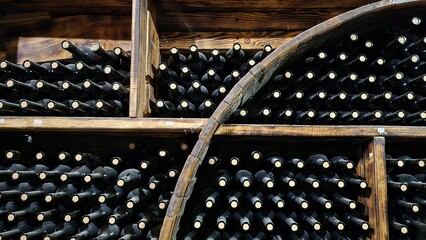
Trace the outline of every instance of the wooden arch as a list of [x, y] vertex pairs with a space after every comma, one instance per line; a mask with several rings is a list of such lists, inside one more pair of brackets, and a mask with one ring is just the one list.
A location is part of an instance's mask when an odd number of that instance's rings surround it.
[[[419, 7], [426, 8], [426, 0], [385, 0], [369, 4], [345, 13], [330, 19], [307, 30], [286, 43], [277, 48], [274, 52], [253, 68], [233, 87], [227, 96], [220, 104], [208, 121], [206, 125], [199, 135], [199, 138], [191, 153], [187, 159], [176, 185], [165, 217], [163, 223], [160, 236], [161, 240], [175, 239], [187, 200], [189, 199], [196, 181], [196, 173], [206, 154], [214, 134], [218, 127], [228, 119], [233, 111], [257, 93], [258, 91], [285, 62], [293, 57], [297, 54], [303, 53], [313, 47], [318, 46], [330, 39], [342, 33], [346, 33], [354, 26], [361, 21], [369, 18], [373, 19], [381, 14], [387, 14], [392, 11]], [[375, 21], [374, 24], [380, 24], [380, 21]]]

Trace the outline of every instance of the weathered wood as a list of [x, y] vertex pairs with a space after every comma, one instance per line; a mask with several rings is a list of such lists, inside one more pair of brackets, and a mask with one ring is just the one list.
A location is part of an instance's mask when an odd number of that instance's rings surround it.
[[196, 31], [291, 31], [304, 30], [330, 18], [340, 14], [350, 9], [339, 9], [331, 8], [329, 9], [323, 9], [316, 11], [310, 11], [303, 9], [296, 12], [289, 10], [285, 11], [257, 12], [253, 11], [249, 12], [205, 12], [189, 12], [184, 14], [177, 12], [170, 12], [160, 13], [159, 22], [159, 27], [160, 31], [185, 31], [189, 32]]
[[359, 162], [356, 169], [358, 175], [366, 180], [371, 190], [371, 194], [365, 197], [360, 197], [359, 201], [365, 205], [365, 214], [368, 215], [370, 227], [375, 230], [371, 233], [370, 240], [388, 240], [387, 201], [387, 182], [385, 160], [385, 139], [382, 137], [375, 137], [369, 145], [364, 153], [364, 157]]
[[147, 21], [148, 17], [147, 0], [133, 0], [132, 17], [132, 51], [131, 60], [130, 83], [129, 116], [132, 117], [138, 117], [142, 116], [142, 112], [140, 111], [142, 102], [140, 98], [142, 89], [146, 89], [143, 85], [145, 84], [146, 68], [143, 66], [147, 63], [145, 62], [147, 55], [147, 39], [149, 35], [147, 31], [148, 25]]
[[269, 124], [253, 125], [224, 124], [219, 127], [215, 134], [218, 136], [279, 136], [308, 137], [371, 137], [378, 136], [393, 137], [416, 138], [422, 138], [426, 137], [426, 127], [412, 126], [375, 126], [343, 125], [326, 126], [314, 125], [275, 125]]
[[[392, 1], [380, 2], [365, 6], [344, 14], [312, 28], [304, 32], [277, 49], [254, 68], [240, 82], [243, 84], [238, 84], [240, 88], [250, 87], [242, 96], [236, 96], [239, 100], [230, 98], [227, 102], [223, 101], [216, 110], [214, 114], [216, 117], [214, 123], [225, 121], [229, 114], [223, 114], [222, 119], [218, 119], [222, 111], [233, 111], [237, 106], [236, 102], [241, 100], [241, 104], [255, 94], [264, 85], [274, 72], [278, 69], [290, 58], [296, 53], [300, 54], [304, 51], [309, 50], [308, 45], [314, 38], [316, 43], [328, 40], [343, 23], [350, 22], [354, 23], [357, 19], [367, 16], [374, 16], [377, 11], [386, 11], [398, 7], [397, 4], [401, 4], [403, 7], [410, 6], [426, 6], [426, 1], [420, 0], [414, 0], [409, 3], [400, 3]], [[168, 213], [172, 213], [166, 216], [160, 236], [161, 240], [175, 239], [178, 229], [181, 216], [184, 210], [187, 198], [178, 198], [174, 196], [172, 199], [174, 203], [168, 206]], [[375, 166], [376, 174], [384, 174], [384, 160], [380, 164], [380, 159], [384, 158], [384, 137], [378, 137], [374, 139], [372, 158], [377, 159]], [[386, 212], [386, 200], [382, 201], [386, 196], [386, 185], [384, 188], [379, 181], [386, 181], [386, 176], [380, 175], [381, 180], [374, 179], [375, 182], [370, 183], [373, 189], [378, 191], [374, 193], [380, 198], [378, 209]], [[387, 230], [386, 215], [381, 215], [374, 219], [371, 218], [374, 229], [379, 237], [374, 239], [387, 240]], [[188, 189], [189, 182], [186, 180], [190, 175], [190, 179], [194, 179], [198, 168], [198, 167], [185, 167], [189, 172], [182, 172], [177, 183], [181, 188]], [[192, 157], [200, 159], [196, 164], [199, 166], [206, 155], [207, 148], [196, 148], [191, 153]], [[207, 144], [210, 143], [211, 139], [199, 139], [198, 142]], [[210, 136], [208, 132], [203, 132], [203, 136]], [[363, 174], [360, 166], [357, 173]], [[182, 194], [182, 195], [189, 196], [191, 192]], [[213, 126], [209, 131], [214, 131], [216, 130]], [[379, 228], [385, 228], [382, 232]], [[377, 216], [378, 213], [370, 216]], [[256, 86], [249, 86], [251, 84]], [[230, 107], [223, 107], [227, 105]]]
[[76, 117], [69, 117], [65, 118], [61, 117], [6, 117], [0, 116], [0, 131], [53, 131], [76, 132], [133, 132], [137, 131], [139, 133], [149, 132], [156, 133], [172, 133], [193, 134], [197, 134], [203, 129], [208, 120], [199, 118], [195, 119], [189, 118], [184, 119], [150, 118], [143, 119], [125, 118], [100, 118], [92, 117], [88, 118]]
[[23, 1], [7, 0], [0, 0], [0, 13], [10, 11], [20, 11], [24, 12], [35, 11], [49, 11], [53, 13], [63, 15], [86, 14], [110, 14], [131, 15], [131, 8], [132, 0], [94, 0], [62, 1], [40, 0], [27, 0]]
[[25, 36], [48, 37], [73, 38], [83, 38], [106, 39], [129, 40], [131, 39], [131, 16], [89, 15], [77, 15], [75, 16], [59, 17], [41, 21], [26, 21], [16, 25], [1, 25], [0, 30], [0, 36], [16, 36], [20, 37]]
[[146, 76], [143, 80], [143, 84], [141, 86], [139, 94], [141, 101], [138, 107], [138, 117], [144, 117], [149, 116], [151, 112], [150, 102], [155, 100], [154, 94], [153, 81], [155, 73], [155, 67], [159, 65], [161, 61], [160, 49], [159, 44], [159, 37], [150, 11], [148, 11], [147, 20], [148, 25], [147, 28], [148, 35], [147, 36], [147, 48], [146, 53], [147, 55], [144, 66], [145, 68]]
[[289, 0], [284, 1], [278, 0], [264, 0], [260, 1], [256, 0], [248, 0], [244, 1], [234, 0], [176, 0], [172, 1], [168, 0], [154, 0], [157, 4], [159, 11], [163, 12], [166, 11], [192, 11], [199, 10], [222, 11], [248, 11], [246, 12], [255, 11], [272, 10], [293, 8], [297, 9], [322, 8], [352, 8], [359, 7], [366, 4], [374, 2], [374, 0], [352, 0], [348, 1], [334, 0], [315, 0], [311, 1]]
[[[21, 38], [16, 38], [9, 41], [7, 51], [7, 59], [13, 59], [14, 62], [21, 63], [28, 59], [35, 62], [41, 62], [54, 60], [71, 58], [71, 54], [67, 51], [63, 50], [61, 46], [61, 42], [65, 39], [61, 38], [28, 37], [19, 37]], [[94, 42], [99, 42], [105, 49], [110, 50], [117, 46], [121, 47], [126, 51], [130, 51], [131, 44], [130, 40], [116, 40], [94, 39], [82, 39], [66, 38], [74, 44], [78, 46], [89, 45]]]
[[196, 44], [199, 49], [206, 50], [218, 49], [223, 51], [222, 54], [231, 48], [233, 44], [237, 42], [241, 44], [243, 50], [258, 49], [262, 49], [266, 43], [270, 43], [273, 48], [277, 47], [287, 42], [301, 32], [299, 31], [295, 31], [285, 32], [281, 31], [245, 32], [213, 32], [160, 32], [160, 46], [163, 51], [167, 51], [172, 47], [176, 47], [182, 50], [187, 50], [191, 45]]

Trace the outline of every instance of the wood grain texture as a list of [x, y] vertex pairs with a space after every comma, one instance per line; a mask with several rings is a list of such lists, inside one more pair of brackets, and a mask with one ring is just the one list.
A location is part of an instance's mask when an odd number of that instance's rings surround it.
[[35, 11], [49, 11], [55, 14], [62, 15], [87, 14], [110, 14], [131, 15], [132, 0], [94, 0], [86, 1], [88, 0], [66, 1], [32, 0], [19, 1], [13, 0], [0, 0], [0, 13], [10, 11], [20, 11], [24, 12]]
[[311, 0], [313, 1], [288, 0], [284, 1], [280, 0], [247, 0], [243, 1], [237, 0], [153, 0], [157, 5], [159, 11], [179, 11], [183, 12], [199, 10], [222, 11], [261, 11], [294, 8], [298, 9], [303, 8], [303, 9], [318, 8], [352, 8], [359, 7], [366, 4], [374, 2], [374, 0], [352, 0], [348, 1], [334, 0]]
[[146, 65], [147, 50], [148, 22], [147, 23], [148, 15], [147, 1], [143, 0], [133, 0], [132, 17], [132, 46], [131, 44], [132, 52], [131, 59], [130, 82], [129, 110], [129, 117], [138, 117], [142, 116], [141, 107], [141, 101], [140, 96], [142, 89], [146, 88], [141, 84], [145, 84], [146, 69], [145, 65]]
[[262, 49], [265, 44], [268, 43], [275, 48], [287, 42], [301, 32], [299, 31], [292, 31], [288, 32], [276, 31], [253, 31], [249, 32], [246, 31], [242, 32], [160, 32], [160, 46], [163, 52], [167, 51], [172, 47], [176, 47], [185, 52], [191, 45], [195, 44], [200, 50], [210, 50], [217, 49], [222, 50], [222, 55], [233, 46], [233, 44], [237, 42], [241, 44], [243, 50], [255, 49], [254, 50]]
[[[61, 42], [65, 39], [63, 38], [35, 37], [19, 37], [9, 41], [7, 51], [7, 59], [10, 59], [20, 64], [24, 61], [28, 59], [35, 62], [42, 62], [60, 59], [66, 59], [72, 57], [70, 53], [62, 49]], [[69, 40], [75, 45], [80, 46], [89, 45], [94, 42], [98, 42], [107, 50], [111, 50], [115, 47], [118, 46], [122, 48], [126, 51], [131, 51], [131, 44], [130, 40], [116, 40], [94, 39], [84, 39], [66, 38]]]
[[356, 169], [358, 175], [366, 180], [368, 185], [371, 190], [371, 195], [364, 197], [360, 197], [359, 201], [365, 205], [365, 213], [368, 217], [370, 226], [374, 231], [371, 233], [370, 240], [388, 240], [388, 236], [387, 205], [387, 181], [385, 161], [385, 141], [384, 137], [374, 137], [364, 153], [364, 157], [359, 162]]
[[305, 9], [301, 9], [296, 11], [273, 11], [267, 12], [263, 11], [239, 12], [194, 12], [188, 12], [184, 14], [177, 12], [170, 12], [160, 13], [158, 24], [160, 31], [184, 31], [188, 32], [207, 31], [291, 31], [304, 30], [330, 18], [340, 14], [350, 9], [339, 9], [332, 8], [328, 9], [323, 9], [316, 11], [309, 11]]
[[[234, 98], [227, 96], [218, 107], [213, 115], [216, 116], [214, 123], [219, 122], [224, 122], [229, 115], [227, 112], [235, 110], [237, 101], [241, 104], [256, 93], [267, 81], [275, 71], [279, 68], [290, 58], [295, 54], [308, 50], [309, 43], [313, 40], [313, 44], [324, 42], [334, 35], [335, 31], [345, 31], [345, 29], [338, 29], [342, 24], [350, 22], [355, 24], [356, 19], [367, 16], [373, 16], [378, 12], [410, 6], [417, 6], [426, 7], [426, 1], [420, 0], [414, 0], [409, 3], [402, 3], [398, 6], [398, 2], [390, 1], [374, 3], [357, 9], [329, 20], [310, 29], [300, 34], [296, 37], [278, 48], [254, 68], [241, 80], [242, 84], [238, 84], [240, 88], [252, 85], [242, 96], [238, 95]], [[175, 239], [179, 226], [180, 221], [187, 199], [186, 197], [180, 197], [173, 195], [172, 199], [173, 203], [168, 206], [168, 213], [164, 221], [160, 236], [161, 240]], [[198, 147], [193, 149], [191, 156], [201, 160], [190, 164], [196, 164], [196, 167], [186, 166], [183, 168], [188, 170], [182, 172], [178, 179], [177, 184], [187, 192], [183, 194], [177, 189], [174, 190], [185, 196], [190, 196], [191, 191], [188, 187], [191, 181], [188, 181], [188, 177], [195, 180], [196, 173], [198, 168], [205, 156], [207, 149]], [[201, 145], [210, 143], [211, 139], [203, 139], [199, 138], [198, 143]], [[374, 154], [378, 159], [380, 156], [378, 142]], [[209, 136], [209, 132], [203, 132], [199, 135], [205, 136]], [[216, 131], [215, 127], [211, 127], [208, 131]], [[377, 194], [382, 195], [383, 191], [382, 189]], [[380, 137], [375, 139], [379, 141], [384, 138]], [[380, 170], [381, 165], [377, 165], [377, 170]], [[380, 219], [386, 216], [382, 216], [377, 219], [383, 223]], [[385, 236], [387, 232], [378, 234]], [[380, 205], [379, 208], [383, 207], [385, 205]], [[373, 224], [376, 224], [376, 219]], [[383, 180], [386, 179], [382, 176]]]
[[371, 137], [378, 136], [393, 137], [416, 138], [422, 138], [426, 137], [426, 127], [412, 126], [389, 126], [343, 125], [326, 126], [314, 125], [272, 125], [268, 124], [256, 125], [252, 124], [250, 125], [224, 124], [219, 127], [215, 134], [218, 136], [287, 136], [302, 137], [306, 136], [313, 137]]
[[94, 15], [77, 15], [75, 16], [71, 16], [52, 18], [48, 20], [38, 21], [26, 21], [19, 24], [0, 24], [0, 37], [4, 36], [11, 37], [15, 36], [20, 37], [24, 36], [47, 37], [76, 38], [112, 39], [121, 40], [131, 40], [131, 16]]
[[203, 119], [199, 118], [195, 119], [189, 118], [183, 119], [151, 118], [142, 119], [128, 118], [99, 118], [93, 117], [91, 118], [79, 117], [7, 117], [0, 116], [0, 131], [41, 131], [45, 132], [52, 131], [77, 132], [133, 132], [137, 131], [139, 133], [171, 133], [194, 134], [199, 133], [207, 123], [207, 119]]

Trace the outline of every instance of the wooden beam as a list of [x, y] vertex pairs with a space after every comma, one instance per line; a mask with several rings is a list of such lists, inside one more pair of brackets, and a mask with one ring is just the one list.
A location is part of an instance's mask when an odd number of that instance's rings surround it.
[[92, 0], [88, 1], [84, 0], [76, 1], [68, 1], [28, 0], [23, 1], [7, 0], [0, 0], [0, 12], [15, 11], [20, 11], [24, 12], [33, 11], [49, 11], [55, 14], [64, 15], [87, 14], [112, 14], [131, 15], [131, 8], [132, 0]]
[[163, 51], [168, 51], [170, 48], [175, 47], [179, 48], [182, 52], [188, 49], [193, 44], [197, 45], [200, 50], [207, 50], [218, 49], [224, 51], [226, 51], [230, 49], [234, 43], [239, 42], [242, 46], [243, 50], [247, 50], [254, 49], [252, 50], [262, 49], [266, 43], [270, 43], [272, 47], [276, 48], [282, 44], [287, 42], [301, 32], [299, 31], [293, 31], [289, 32], [283, 31], [263, 31], [261, 32], [254, 31], [250, 32], [160, 32], [160, 46]]
[[174, 1], [166, 0], [154, 0], [157, 4], [158, 9], [163, 12], [168, 11], [176, 11], [187, 12], [197, 10], [224, 11], [245, 11], [249, 12], [254, 11], [267, 11], [293, 8], [297, 9], [322, 8], [355, 8], [370, 3], [375, 2], [375, 0], [352, 0], [348, 1], [334, 0], [312, 0], [310, 1], [290, 0], [283, 1], [279, 0], [247, 0], [243, 1], [237, 0], [172, 0]]
[[249, 125], [225, 124], [219, 127], [215, 134], [219, 136], [280, 136], [309, 137], [369, 137], [380, 136], [393, 137], [416, 138], [426, 137], [426, 127], [414, 126], [381, 126], [359, 125], [336, 125], [332, 126], [308, 125], [270, 125], [266, 124], [262, 125]]
[[371, 190], [371, 194], [364, 197], [360, 197], [359, 201], [366, 206], [365, 213], [368, 217], [370, 226], [373, 230], [369, 239], [374, 240], [388, 240], [387, 197], [387, 181], [385, 161], [385, 139], [382, 137], [375, 137], [368, 146], [363, 157], [358, 164], [356, 170], [358, 175], [366, 180], [368, 185]]
[[214, 12], [210, 11], [202, 12], [190, 12], [183, 14], [179, 12], [168, 12], [160, 13], [159, 20], [159, 24], [160, 32], [167, 31], [182, 31], [186, 32], [209, 31], [293, 31], [304, 30], [342, 13], [350, 9], [344, 9], [328, 8], [330, 9], [312, 10], [301, 9], [297, 11], [292, 10], [280, 11], [266, 11], [236, 12]]
[[131, 39], [131, 16], [120, 16], [98, 15], [75, 15], [77, 16], [72, 16], [53, 18], [40, 21], [33, 21], [29, 20], [16, 25], [12, 24], [0, 24], [0, 37], [3, 36], [11, 37], [15, 36], [20, 37], [24, 36], [71, 38], [81, 38], [104, 39], [129, 40]]
[[[9, 47], [6, 48], [7, 54], [7, 58], [21, 64], [24, 61], [28, 59], [35, 62], [42, 62], [60, 59], [66, 59], [72, 57], [70, 53], [62, 49], [61, 43], [65, 38], [56, 38], [34, 37], [21, 37], [10, 40], [8, 44]], [[122, 48], [126, 51], [131, 51], [130, 40], [116, 40], [94, 39], [84, 39], [66, 38], [69, 40], [75, 45], [80, 46], [85, 45], [89, 45], [94, 42], [98, 42], [107, 50], [111, 50], [115, 47], [118, 46]]]
[[50, 131], [79, 132], [107, 132], [152, 133], [170, 133], [193, 134], [198, 134], [205, 125], [208, 120], [199, 118], [195, 119], [189, 118], [184, 119], [152, 118], [139, 119], [131, 118], [117, 118], [75, 117], [6, 117], [0, 116], [0, 131], [41, 131], [45, 132]]

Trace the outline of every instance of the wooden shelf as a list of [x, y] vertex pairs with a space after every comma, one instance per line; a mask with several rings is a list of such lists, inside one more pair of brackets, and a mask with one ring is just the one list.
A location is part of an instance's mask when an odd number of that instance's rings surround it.
[[282, 136], [305, 137], [372, 137], [376, 136], [416, 138], [426, 137], [426, 127], [414, 126], [394, 126], [362, 125], [335, 125], [329, 126], [307, 125], [248, 125], [226, 124], [219, 127], [215, 134], [223, 136], [227, 135], [238, 136]]
[[170, 119], [164, 118], [160, 119], [156, 118], [143, 119], [129, 118], [99, 118], [91, 117], [87, 118], [77, 117], [74, 118], [70, 117], [0, 117], [0, 131], [53, 131], [76, 132], [117, 132], [140, 133], [165, 133], [188, 134], [198, 134], [207, 123], [207, 119]]

